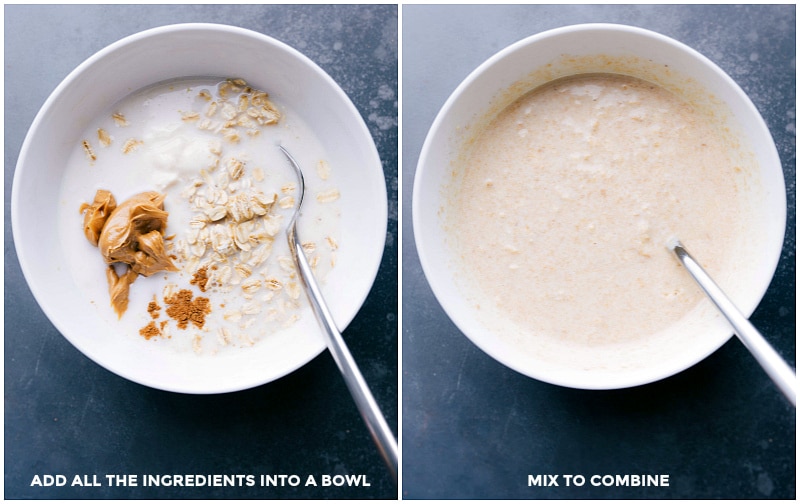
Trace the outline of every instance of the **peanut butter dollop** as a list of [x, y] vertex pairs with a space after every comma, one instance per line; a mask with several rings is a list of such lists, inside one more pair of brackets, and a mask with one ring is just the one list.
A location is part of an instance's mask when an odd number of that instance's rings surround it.
[[[166, 251], [163, 234], [166, 230], [168, 214], [162, 206], [166, 195], [153, 191], [145, 192], [135, 195], [117, 206], [111, 192], [102, 189], [97, 191], [93, 204], [82, 204], [80, 210], [84, 215], [84, 233], [89, 241], [98, 247], [108, 267], [106, 273], [112, 306], [119, 317], [127, 310], [129, 288], [139, 275], [148, 276], [161, 271], [178, 271]], [[124, 272], [120, 274], [114, 264], [123, 265]]]
[[93, 204], [83, 203], [80, 208], [80, 212], [84, 214], [84, 233], [86, 237], [93, 245], [97, 246], [101, 231], [106, 221], [116, 207], [116, 201], [112, 194], [106, 190], [101, 189], [96, 192]]

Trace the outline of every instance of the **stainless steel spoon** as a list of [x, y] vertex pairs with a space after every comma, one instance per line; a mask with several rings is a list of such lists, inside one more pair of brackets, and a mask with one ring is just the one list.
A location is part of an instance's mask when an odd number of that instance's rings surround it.
[[397, 486], [398, 456], [397, 442], [345, 343], [325, 302], [303, 250], [297, 231], [297, 217], [302, 205], [305, 188], [303, 173], [297, 162], [283, 146], [279, 146], [295, 171], [299, 185], [299, 199], [287, 229], [287, 237], [291, 251], [306, 293], [315, 315], [322, 329], [329, 349], [345, 380], [347, 386], [372, 437]]
[[685, 267], [708, 296], [730, 323], [738, 337], [755, 358], [792, 405], [796, 407], [796, 373], [780, 356], [761, 334], [737, 308], [733, 303], [678, 240], [672, 240], [668, 245], [669, 249], [674, 252]]

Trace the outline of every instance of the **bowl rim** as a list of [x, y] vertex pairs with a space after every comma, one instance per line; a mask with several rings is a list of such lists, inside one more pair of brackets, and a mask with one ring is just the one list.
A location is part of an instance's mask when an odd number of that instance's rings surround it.
[[[39, 307], [60, 334], [85, 356], [108, 371], [136, 383], [156, 389], [179, 393], [198, 394], [213, 394], [239, 391], [259, 386], [279, 379], [310, 363], [327, 348], [321, 337], [319, 345], [296, 365], [279, 374], [201, 389], [195, 389], [161, 383], [144, 377], [122, 372], [105, 362], [97, 360], [92, 350], [69, 335], [63, 320], [46, 301], [46, 287], [39, 283], [26, 253], [27, 245], [20, 241], [23, 225], [19, 210], [23, 198], [20, 181], [33, 175], [24, 169], [30, 152], [33, 148], [32, 139], [40, 128], [53, 106], [78, 77], [111, 54], [144, 40], [179, 33], [203, 32], [224, 33], [247, 38], [272, 46], [296, 59], [311, 70], [334, 92], [342, 98], [341, 105], [351, 112], [353, 124], [368, 142], [362, 147], [376, 167], [382, 168], [382, 162], [374, 139], [361, 114], [349, 96], [333, 78], [317, 63], [294, 47], [271, 36], [249, 29], [228, 24], [201, 22], [189, 22], [163, 25], [142, 30], [125, 36], [106, 45], [89, 56], [65, 76], [48, 96], [35, 115], [27, 131], [19, 152], [13, 175], [9, 209], [12, 235], [18, 262], [26, 283]], [[380, 175], [382, 189], [374, 195], [384, 203], [377, 210], [382, 229], [373, 231], [384, 238], [369, 262], [365, 262], [362, 269], [368, 273], [364, 283], [370, 287], [352, 296], [354, 307], [340, 323], [342, 332], [355, 318], [372, 290], [385, 254], [385, 236], [388, 225], [387, 191], [384, 176]]]
[[[423, 232], [424, 209], [419, 194], [423, 185], [429, 158], [445, 121], [462, 94], [478, 79], [499, 62], [515, 52], [543, 40], [581, 32], [619, 32], [649, 38], [683, 52], [716, 74], [742, 101], [751, 116], [758, 122], [757, 127], [766, 131], [770, 143], [765, 147], [778, 162], [778, 167], [782, 168], [776, 146], [766, 123], [750, 98], [732, 78], [715, 63], [697, 50], [673, 38], [649, 29], [619, 23], [579, 23], [548, 29], [525, 37], [510, 44], [491, 55], [470, 72], [451, 93], [433, 120], [426, 136], [417, 162], [412, 189], [412, 225], [415, 245], [422, 270], [435, 297], [447, 316], [467, 339], [499, 363], [524, 375], [548, 383], [571, 388], [589, 390], [608, 390], [628, 388], [653, 383], [677, 374], [701, 362], [725, 344], [734, 334], [732, 329], [728, 336], [688, 359], [680, 361], [677, 366], [657, 373], [640, 373], [637, 379], [623, 379], [612, 382], [593, 383], [573, 377], [553, 376], [507, 360], [502, 351], [489, 345], [486, 340], [472, 324], [462, 316], [449, 298], [445, 283], [449, 284], [450, 280], [440, 282], [438, 272], [448, 267], [441, 265], [433, 258]], [[783, 198], [780, 240], [781, 246], [774, 247], [769, 267], [770, 273], [753, 307], [739, 308], [748, 318], [763, 298], [774, 276], [782, 251], [786, 225], [785, 179], [781, 168], [780, 182], [783, 189], [777, 197]], [[521, 77], [536, 68], [527, 68], [520, 71]], [[498, 88], [495, 92], [505, 90]]]

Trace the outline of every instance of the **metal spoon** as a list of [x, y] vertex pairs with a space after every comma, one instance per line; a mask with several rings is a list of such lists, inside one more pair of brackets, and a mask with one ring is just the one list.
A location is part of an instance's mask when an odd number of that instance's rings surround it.
[[668, 244], [668, 248], [675, 253], [685, 267], [708, 296], [730, 323], [738, 337], [755, 358], [792, 405], [796, 407], [796, 373], [780, 356], [761, 334], [737, 308], [699, 264], [689, 253], [679, 240], [673, 240]]
[[291, 164], [298, 178], [300, 199], [290, 220], [287, 230], [287, 236], [290, 248], [311, 306], [325, 336], [327, 345], [345, 380], [346, 384], [377, 447], [397, 486], [398, 452], [397, 443], [365, 381], [347, 347], [324, 300], [306, 257], [297, 233], [296, 222], [303, 200], [305, 189], [303, 173], [296, 161], [283, 146], [279, 147]]

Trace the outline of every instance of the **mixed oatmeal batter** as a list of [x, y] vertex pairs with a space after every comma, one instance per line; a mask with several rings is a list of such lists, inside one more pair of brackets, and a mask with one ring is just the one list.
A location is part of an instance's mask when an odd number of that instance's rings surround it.
[[735, 148], [710, 117], [659, 86], [630, 77], [608, 74], [587, 74], [556, 80], [525, 95], [501, 112], [466, 147], [448, 221], [452, 244], [460, 256], [460, 269], [478, 307], [518, 326], [529, 335], [591, 346], [633, 340], [664, 330], [691, 312], [703, 295], [665, 247], [668, 240], [678, 235], [714, 277], [723, 278], [727, 264], [724, 253], [735, 250], [743, 210], [738, 186], [746, 169], [733, 154]]

